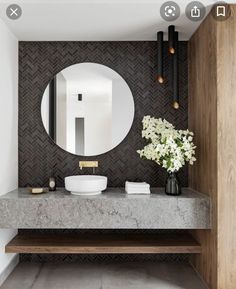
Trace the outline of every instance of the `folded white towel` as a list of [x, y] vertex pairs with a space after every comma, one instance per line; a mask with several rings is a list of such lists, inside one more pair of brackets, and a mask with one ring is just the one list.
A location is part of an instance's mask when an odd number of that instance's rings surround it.
[[126, 190], [126, 193], [129, 194], [150, 194], [150, 190]]
[[150, 185], [148, 183], [144, 182], [140, 183], [142, 182], [130, 182], [126, 181], [125, 186], [125, 187], [130, 188], [150, 188]]
[[125, 184], [129, 186], [134, 186], [136, 187], [139, 186], [137, 187], [144, 186], [150, 185], [145, 182], [132, 182], [126, 181], [126, 183]]
[[137, 190], [134, 191], [126, 190], [126, 193], [129, 194], [134, 194], [132, 195], [137, 194], [145, 194], [149, 195], [150, 193], [150, 189], [149, 191]]
[[126, 181], [125, 186], [125, 190], [127, 194], [150, 194], [150, 185], [144, 182], [140, 183], [141, 182], [130, 182]]

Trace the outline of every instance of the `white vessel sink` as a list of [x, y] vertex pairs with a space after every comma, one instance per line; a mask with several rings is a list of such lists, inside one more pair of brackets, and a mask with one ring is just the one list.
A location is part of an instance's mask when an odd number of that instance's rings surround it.
[[95, 195], [99, 194], [107, 188], [107, 177], [103, 176], [93, 175], [79, 175], [75, 176], [70, 176], [65, 178], [65, 188], [73, 194], [76, 195]]

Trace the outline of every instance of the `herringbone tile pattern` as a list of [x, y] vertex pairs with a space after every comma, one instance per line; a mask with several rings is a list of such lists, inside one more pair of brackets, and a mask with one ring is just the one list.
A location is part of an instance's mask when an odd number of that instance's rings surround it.
[[[109, 179], [109, 186], [123, 186], [126, 180], [134, 180], [147, 181], [153, 186], [164, 186], [166, 175], [164, 171], [152, 162], [141, 160], [136, 152], [137, 149], [142, 148], [145, 143], [141, 137], [141, 121], [144, 115], [151, 115], [165, 118], [180, 128], [187, 128], [187, 98], [188, 92], [187, 43], [181, 41], [179, 62], [180, 68], [180, 85], [181, 107], [177, 112], [171, 106], [172, 89], [171, 84], [171, 64], [170, 59], [166, 53], [164, 61], [167, 80], [163, 86], [155, 82], [157, 51], [155, 42], [21, 42], [19, 48], [20, 71], [19, 76], [19, 186], [47, 186], [48, 178], [52, 175], [56, 176], [58, 186], [64, 186], [63, 180], [65, 176], [80, 173], [78, 160], [87, 159], [97, 160], [101, 163], [97, 173], [107, 175]], [[132, 91], [135, 101], [135, 117], [132, 129], [126, 139], [115, 149], [101, 156], [89, 158], [79, 157], [66, 152], [52, 142], [45, 131], [42, 123], [40, 109], [43, 92], [51, 78], [61, 70], [70, 65], [82, 62], [92, 62], [104, 64], [115, 70], [126, 80]], [[188, 257], [184, 255], [151, 255], [147, 256], [137, 255], [36, 255], [21, 255], [21, 260], [36, 261], [86, 261], [91, 262], [114, 261], [171, 260], [182, 260]], [[183, 186], [187, 186], [187, 168], [184, 168], [178, 175]], [[43, 234], [45, 230], [40, 230]]]
[[49, 254], [20, 254], [20, 262], [39, 262], [48, 263], [46, 262], [55, 263], [59, 263], [63, 262], [67, 263], [80, 262], [84, 264], [89, 263], [95, 264], [110, 263], [114, 262], [118, 263], [131, 262], [143, 262], [147, 261], [158, 262], [183, 262], [189, 260], [189, 254], [109, 254], [111, 255], [103, 254], [77, 254], [79, 255], [71, 254], [53, 254], [55, 255]]
[[[78, 255], [70, 254], [21, 254], [20, 261], [33, 262], [52, 262], [56, 263], [65, 262], [69, 262], [98, 263], [119, 262], [121, 263], [126, 262], [132, 262], [155, 261], [171, 261], [180, 262], [188, 260], [189, 257], [188, 254], [108, 254], [76, 254]], [[108, 234], [112, 232], [117, 234], [122, 235], [128, 236], [132, 234], [146, 234], [148, 239], [153, 233], [158, 234], [167, 234], [166, 230], [142, 230], [138, 229], [136, 230], [94, 230], [94, 232], [104, 235]], [[81, 235], [90, 232], [90, 230], [66, 229], [67, 230], [59, 229], [55, 230], [51, 229], [52, 230], [37, 230], [37, 233], [40, 234], [51, 233], [49, 234], [55, 233], [59, 235], [62, 234], [64, 235], [67, 234]], [[169, 233], [173, 233], [178, 234], [183, 232], [185, 230], [168, 230]], [[30, 233], [36, 230], [20, 230], [20, 233]]]
[[[64, 186], [63, 177], [73, 174], [79, 174], [79, 160], [86, 159], [98, 160], [100, 164], [97, 173], [107, 175], [109, 180], [109, 186], [123, 186], [126, 180], [137, 180], [146, 181], [153, 186], [164, 186], [166, 176], [165, 171], [152, 162], [141, 160], [136, 152], [137, 149], [142, 148], [145, 143], [141, 136], [141, 121], [144, 115], [151, 115], [165, 118], [180, 128], [187, 128], [187, 97], [188, 93], [187, 52], [187, 42], [181, 42], [179, 62], [180, 66], [180, 90], [181, 108], [176, 112], [171, 106], [172, 99], [171, 74], [171, 67], [170, 58], [165, 55], [165, 73], [167, 80], [163, 86], [155, 82], [157, 51], [155, 42], [20, 42], [19, 49], [19, 179], [19, 186], [47, 186], [48, 178], [53, 175], [57, 177], [57, 186]], [[87, 158], [76, 156], [66, 152], [53, 143], [45, 131], [41, 119], [40, 109], [43, 92], [51, 78], [61, 70], [70, 65], [81, 62], [94, 62], [106, 65], [118, 72], [127, 82], [131, 89], [135, 100], [135, 118], [131, 131], [123, 142], [117, 147], [106, 154], [95, 157]], [[184, 168], [178, 175], [183, 186], [187, 186], [187, 168]]]

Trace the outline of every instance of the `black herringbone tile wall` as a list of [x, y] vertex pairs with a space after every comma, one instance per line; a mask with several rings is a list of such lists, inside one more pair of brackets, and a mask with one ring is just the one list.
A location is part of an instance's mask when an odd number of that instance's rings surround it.
[[[73, 174], [80, 174], [79, 161], [85, 159], [98, 160], [100, 166], [97, 173], [107, 175], [109, 179], [109, 186], [124, 186], [125, 179], [132, 180], [147, 181], [153, 186], [164, 186], [166, 175], [164, 171], [152, 162], [141, 160], [136, 152], [137, 149], [142, 148], [145, 143], [141, 138], [142, 118], [146, 114], [165, 118], [180, 128], [187, 128], [187, 97], [188, 93], [187, 56], [187, 43], [181, 41], [179, 62], [180, 68], [180, 85], [181, 107], [177, 112], [171, 106], [172, 89], [171, 84], [171, 66], [170, 58], [165, 53], [165, 73], [167, 80], [163, 86], [155, 82], [156, 70], [156, 55], [157, 51], [155, 42], [21, 42], [19, 46], [19, 165], [19, 186], [47, 186], [49, 177], [55, 174], [58, 186], [64, 186], [63, 177]], [[51, 78], [61, 70], [70, 65], [82, 62], [94, 62], [106, 65], [118, 72], [127, 82], [133, 94], [135, 102], [135, 117], [132, 129], [126, 139], [115, 149], [101, 156], [88, 158], [76, 156], [66, 152], [53, 143], [46, 133], [42, 124], [40, 111], [43, 92]], [[69, 261], [94, 262], [158, 260], [184, 260], [188, 257], [181, 255], [150, 255], [146, 256], [134, 255], [82, 255], [26, 255], [22, 254], [20, 260], [35, 261], [71, 262]], [[179, 176], [182, 186], [187, 186], [187, 168], [183, 168]], [[82, 170], [83, 174], [91, 171]], [[48, 231], [38, 230], [43, 233]]]
[[[59, 263], [64, 262], [68, 263], [75, 262], [86, 264], [84, 263], [91, 263], [96, 264], [107, 263], [142, 262], [148, 261], [155, 262], [159, 261], [180, 262], [184, 262], [189, 260], [189, 254], [20, 254], [20, 260], [24, 262], [48, 262]], [[145, 234], [147, 238], [152, 238], [153, 234], [166, 234], [167, 232], [171, 234], [175, 233], [176, 235], [184, 232], [184, 230], [142, 230], [138, 229], [132, 230], [119, 230], [92, 230], [98, 234], [105, 235], [111, 233], [121, 235], [128, 237], [133, 234]], [[45, 230], [37, 230], [37, 234], [44, 234], [51, 233], [49, 234], [55, 233], [60, 236], [61, 235], [73, 234], [75, 236], [80, 236], [89, 232], [91, 230], [63, 229], [47, 229]], [[36, 230], [32, 229], [26, 230], [20, 230], [19, 234], [30, 234]]]
[[[136, 152], [137, 149], [142, 148], [145, 142], [141, 137], [142, 119], [145, 114], [164, 118], [176, 125], [177, 128], [187, 128], [187, 97], [188, 93], [187, 56], [187, 42], [181, 42], [179, 60], [180, 69], [179, 73], [180, 79], [180, 109], [176, 111], [171, 107], [172, 97], [170, 58], [165, 53], [165, 73], [167, 80], [163, 86], [155, 81], [156, 71], [157, 47], [156, 42], [20, 42], [19, 47], [19, 186], [47, 186], [49, 177], [55, 174], [58, 186], [64, 186], [63, 177], [74, 174], [80, 174], [79, 165], [79, 160], [99, 160], [99, 168], [97, 173], [108, 176], [110, 186], [123, 186], [126, 180], [137, 181], [146, 181], [153, 186], [164, 186], [166, 175], [165, 171], [152, 162], [141, 160]], [[61, 70], [70, 65], [82, 62], [94, 62], [106, 65], [119, 73], [127, 82], [131, 89], [135, 102], [135, 118], [131, 131], [123, 142], [117, 147], [108, 153], [95, 157], [88, 158], [76, 156], [66, 152], [53, 143], [45, 131], [41, 119], [40, 109], [43, 92], [51, 78]], [[183, 187], [188, 184], [186, 167], [178, 174]], [[81, 172], [86, 173], [86, 170]]]

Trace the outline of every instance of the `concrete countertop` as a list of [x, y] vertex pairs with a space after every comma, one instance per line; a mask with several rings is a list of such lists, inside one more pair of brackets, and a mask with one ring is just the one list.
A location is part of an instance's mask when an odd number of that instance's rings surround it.
[[69, 193], [63, 188], [58, 188], [57, 191], [37, 195], [31, 194], [27, 188], [19, 188], [0, 197], [0, 228], [36, 228], [60, 228], [64, 229], [68, 228], [89, 229], [194, 229], [209, 229], [211, 226], [211, 204], [208, 196], [187, 188], [182, 188], [182, 195], [176, 197], [165, 195], [163, 188], [151, 188], [152, 195], [127, 195], [123, 188], [108, 188], [105, 192], [100, 195], [94, 196], [76, 196]]

